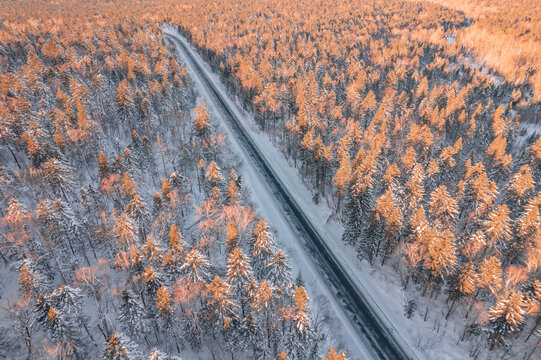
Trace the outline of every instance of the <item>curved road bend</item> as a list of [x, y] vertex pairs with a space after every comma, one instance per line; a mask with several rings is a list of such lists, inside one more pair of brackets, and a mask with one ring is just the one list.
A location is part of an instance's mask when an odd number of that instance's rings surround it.
[[293, 229], [297, 229], [300, 236], [302, 236], [316, 264], [320, 266], [329, 286], [334, 289], [336, 296], [340, 298], [342, 304], [349, 314], [353, 327], [367, 343], [377, 358], [390, 360], [401, 359], [418, 359], [415, 353], [391, 325], [388, 319], [383, 319], [384, 315], [377, 312], [366, 296], [358, 288], [348, 272], [327, 245], [325, 238], [309, 220], [260, 150], [214, 84], [207, 75], [182, 38], [165, 32], [166, 38], [171, 41], [192, 65], [203, 85], [221, 110], [235, 134], [249, 156], [261, 171], [274, 195], [282, 206], [290, 221]]

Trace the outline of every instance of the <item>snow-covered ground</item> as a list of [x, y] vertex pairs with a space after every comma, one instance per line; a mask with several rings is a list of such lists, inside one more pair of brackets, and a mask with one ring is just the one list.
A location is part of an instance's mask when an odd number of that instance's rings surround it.
[[[463, 318], [456, 314], [445, 321], [445, 316], [448, 310], [443, 294], [432, 300], [421, 296], [421, 291], [411, 284], [406, 292], [401, 285], [400, 275], [388, 266], [371, 266], [368, 262], [358, 260], [356, 250], [342, 242], [341, 237], [343, 226], [331, 218], [331, 209], [321, 200], [318, 206], [312, 202], [312, 195], [309, 189], [304, 185], [298, 172], [272, 143], [267, 135], [259, 131], [252, 116], [244, 111], [240, 105], [229, 97], [218, 76], [214, 74], [189, 43], [185, 41], [209, 78], [213, 81], [230, 107], [244, 122], [244, 126], [265, 155], [267, 160], [277, 173], [297, 202], [303, 209], [312, 223], [319, 227], [319, 231], [326, 236], [329, 246], [337, 257], [350, 272], [357, 285], [373, 298], [373, 302], [387, 319], [389, 324], [415, 352], [420, 359], [470, 359], [470, 346], [465, 342], [459, 343], [465, 323]], [[328, 300], [330, 316], [339, 321], [331, 326], [330, 331], [348, 351], [348, 355], [353, 359], [368, 359], [373, 358], [366, 345], [362, 343], [348, 321], [344, 318], [346, 315], [327, 285], [320, 277], [313, 261], [287, 220], [281, 206], [267, 189], [265, 180], [250, 160], [215, 106], [200, 79], [193, 75], [196, 86], [209, 105], [209, 109], [214, 117], [219, 120], [224, 131], [228, 135], [232, 148], [242, 162], [243, 183], [250, 189], [258, 212], [264, 216], [278, 233], [278, 241], [287, 252], [295, 269], [302, 272], [307, 287], [315, 303], [314, 309], [318, 309], [318, 302]], [[413, 298], [419, 305], [413, 316], [408, 320], [404, 315], [404, 304]], [[163, 26], [164, 32], [180, 37], [175, 28]], [[424, 318], [428, 302], [431, 309], [425, 322]], [[190, 64], [181, 58], [189, 68], [191, 74], [195, 74]]]

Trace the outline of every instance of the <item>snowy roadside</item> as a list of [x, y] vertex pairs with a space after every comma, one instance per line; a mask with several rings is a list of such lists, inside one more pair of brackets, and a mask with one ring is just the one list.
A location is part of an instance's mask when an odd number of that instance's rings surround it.
[[[183, 42], [190, 48], [208, 76], [216, 85], [223, 97], [239, 118], [245, 119], [244, 125], [268, 161], [280, 176], [280, 178], [298, 203], [305, 211], [310, 220], [326, 238], [329, 247], [346, 268], [360, 289], [364, 289], [364, 293], [373, 299], [372, 304], [387, 318], [389, 326], [400, 334], [408, 345], [414, 350], [420, 359], [437, 357], [441, 359], [470, 358], [467, 346], [457, 346], [464, 324], [453, 317], [442, 326], [441, 322], [431, 320], [432, 315], [441, 313], [443, 318], [447, 310], [442, 296], [435, 300], [424, 299], [412, 285], [405, 293], [401, 286], [400, 276], [388, 267], [380, 267], [372, 268], [367, 262], [357, 260], [356, 250], [342, 242], [341, 237], [344, 228], [336, 221], [330, 219], [331, 209], [323, 202], [316, 206], [312, 201], [312, 194], [302, 182], [298, 171], [290, 165], [281, 153], [271, 142], [268, 136], [258, 130], [252, 116], [244, 112], [237, 102], [233, 102], [229, 97], [218, 77], [201, 58], [190, 44]], [[257, 209], [268, 218], [270, 223], [278, 230], [282, 244], [286, 238], [296, 239], [286, 222], [286, 230], [275, 218], [277, 214], [272, 213], [277, 210], [275, 206], [269, 207], [261, 187], [265, 184], [254, 178], [254, 184], [250, 185], [254, 200], [259, 204], [265, 204], [265, 208], [261, 207]], [[410, 319], [406, 319], [403, 313], [404, 304], [413, 298], [418, 302], [419, 309], [423, 311], [428, 301], [432, 308], [428, 321], [424, 321], [423, 317], [419, 311]], [[292, 258], [305, 258], [310, 256], [298, 241], [294, 241], [287, 249]], [[234, 149], [246, 165], [244, 171], [250, 177], [258, 173], [258, 169], [252, 169], [239, 144], [234, 144]], [[164, 27], [164, 31], [179, 37], [178, 31], [170, 27]], [[231, 141], [236, 142], [229, 128], [222, 122]], [[203, 95], [207, 96], [198, 80], [196, 82]], [[313, 286], [309, 286], [309, 290], [314, 294]], [[309, 266], [314, 264], [308, 259]], [[213, 114], [220, 117], [215, 110]], [[305, 269], [302, 274], [308, 273]], [[437, 326], [439, 331], [434, 330]], [[274, 202], [271, 195], [270, 200]], [[350, 356], [354, 356], [350, 351]]]

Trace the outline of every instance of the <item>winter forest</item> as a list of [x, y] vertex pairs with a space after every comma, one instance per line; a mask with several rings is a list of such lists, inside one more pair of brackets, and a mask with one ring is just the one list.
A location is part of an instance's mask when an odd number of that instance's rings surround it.
[[[0, 359], [102, 359], [111, 360], [234, 359], [329, 360], [364, 359], [338, 331], [341, 322], [332, 306], [323, 306], [316, 279], [331, 280], [302, 266], [285, 233], [264, 215], [268, 204], [258, 201], [247, 172], [209, 97], [205, 97], [176, 44], [164, 37], [164, 26], [170, 26], [188, 41], [238, 108], [276, 151], [267, 156], [282, 158], [311, 198], [307, 212], [324, 209], [326, 217], [319, 226], [331, 229], [330, 243], [351, 255], [358, 272], [368, 269], [404, 297], [394, 302], [374, 294], [374, 302], [393, 306], [396, 329], [422, 328], [431, 341], [405, 339], [418, 359], [430, 359], [444, 347], [442, 359], [534, 359], [541, 357], [541, 2], [533, 0], [317, 0], [193, 1], [181, 0], [0, 0], [0, 317]], [[326, 295], [352, 316], [340, 295], [330, 291]]]

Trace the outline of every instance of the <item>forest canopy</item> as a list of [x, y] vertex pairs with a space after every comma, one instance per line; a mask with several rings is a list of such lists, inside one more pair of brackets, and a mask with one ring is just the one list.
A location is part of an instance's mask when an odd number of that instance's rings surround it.
[[229, 94], [240, 102], [298, 173], [318, 204], [323, 203], [345, 231], [331, 240], [348, 245], [363, 263], [398, 274], [402, 291], [421, 296], [426, 307], [418, 310], [415, 300], [404, 305], [405, 318], [438, 316], [437, 327], [452, 320], [460, 326], [459, 346], [467, 346], [471, 357], [512, 356], [516, 350], [533, 359], [540, 343], [541, 301], [541, 4], [535, 1], [471, 0], [269, 1], [67, 1], [2, 1], [0, 28], [0, 256], [3, 275], [0, 356], [66, 359], [167, 359], [194, 351], [209, 357], [236, 357], [242, 352], [261, 359], [347, 359], [311, 309], [311, 300], [301, 276], [295, 275], [271, 225], [253, 209], [236, 160], [189, 75], [162, 34], [160, 25], [171, 24], [195, 47], [224, 84]]

